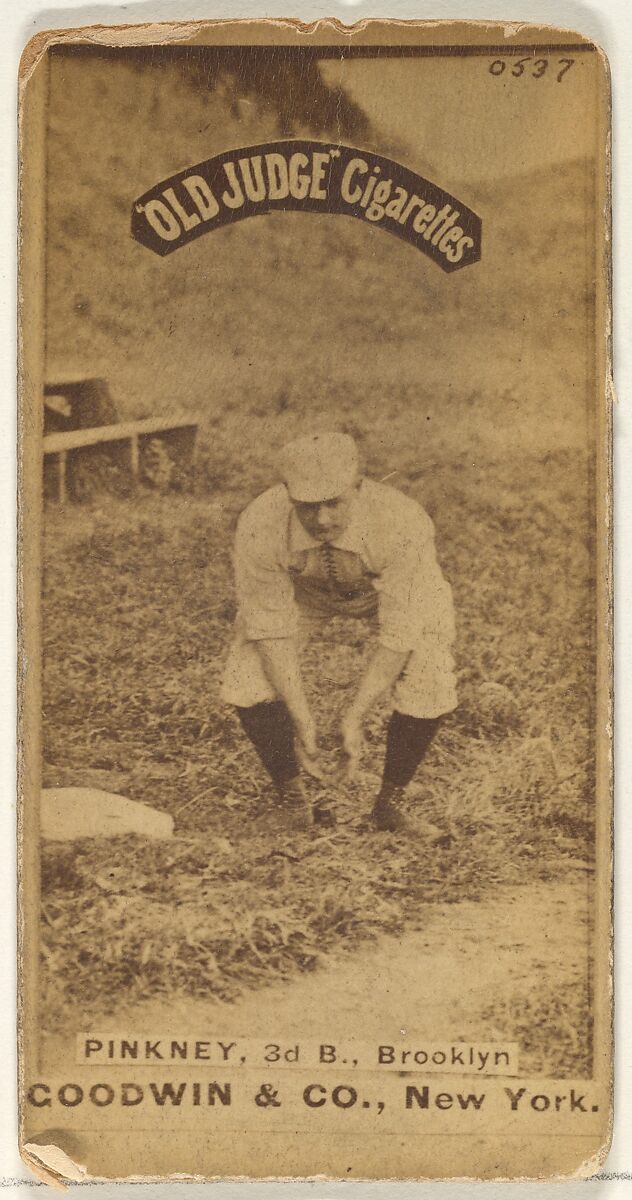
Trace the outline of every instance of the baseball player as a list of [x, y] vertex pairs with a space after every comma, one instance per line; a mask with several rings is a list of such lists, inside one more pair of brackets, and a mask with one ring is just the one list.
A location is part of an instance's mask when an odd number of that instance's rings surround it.
[[363, 719], [381, 694], [392, 691], [394, 708], [388, 724], [381, 786], [370, 815], [375, 829], [403, 833], [415, 828], [402, 812], [403, 793], [425, 755], [443, 716], [457, 705], [452, 648], [454, 624], [451, 590], [437, 563], [432, 522], [419, 504], [395, 489], [362, 476], [355, 441], [348, 435], [331, 432], [302, 437], [285, 446], [278, 459], [282, 482], [264, 492], [245, 509], [238, 520], [234, 556], [238, 612], [223, 682], [223, 698], [235, 707], [242, 726], [277, 789], [289, 823], [298, 828], [331, 819], [331, 808], [310, 805], [301, 778], [301, 767], [318, 776], [317, 726], [301, 676], [301, 645], [310, 627], [335, 615], [350, 616], [377, 630], [377, 641], [341, 721], [341, 738], [350, 773], [357, 767], [363, 745]]

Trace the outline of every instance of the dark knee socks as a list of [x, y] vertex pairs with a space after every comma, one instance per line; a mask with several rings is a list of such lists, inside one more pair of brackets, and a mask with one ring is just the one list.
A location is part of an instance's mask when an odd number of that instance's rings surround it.
[[386, 751], [383, 773], [382, 788], [390, 791], [395, 788], [405, 787], [412, 779], [418, 767], [425, 756], [443, 718], [417, 718], [395, 711], [391, 715], [387, 730]]
[[236, 707], [236, 713], [245, 732], [252, 743], [261, 761], [278, 788], [298, 775], [299, 767], [294, 748], [294, 730], [288, 709], [283, 701], [268, 701], [247, 708]]
[[[261, 761], [278, 787], [299, 775], [299, 766], [294, 747], [294, 730], [288, 709], [283, 701], [268, 701], [244, 708], [236, 707], [236, 713], [245, 732], [252, 743]], [[443, 718], [417, 718], [394, 711], [388, 724], [382, 786], [389, 790], [406, 786], [411, 780], [424, 757]]]

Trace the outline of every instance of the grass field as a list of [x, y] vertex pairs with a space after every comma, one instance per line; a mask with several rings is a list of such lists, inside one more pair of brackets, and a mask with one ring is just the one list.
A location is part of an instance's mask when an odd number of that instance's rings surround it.
[[[401, 480], [406, 490], [424, 500], [436, 521], [441, 559], [454, 588], [459, 617], [458, 658], [462, 703], [446, 724], [411, 792], [411, 805], [441, 827], [449, 819], [457, 835], [453, 848], [440, 854], [426, 846], [370, 833], [366, 819], [379, 776], [385, 705], [369, 721], [367, 754], [357, 781], [336, 787], [342, 826], [327, 836], [289, 833], [276, 813], [270, 787], [231, 713], [218, 703], [217, 689], [233, 608], [228, 547], [239, 500], [207, 491], [194, 497], [145, 493], [134, 505], [125, 499], [48, 512], [46, 587], [45, 759], [47, 784], [96, 784], [154, 805], [175, 816], [176, 838], [160, 844], [131, 838], [45, 848], [43, 892], [48, 1014], [51, 1020], [71, 1001], [100, 1005], [108, 994], [125, 1001], [178, 993], [233, 998], [242, 988], [319, 964], [331, 948], [414, 926], [427, 903], [488, 896], [502, 885], [557, 878], [578, 861], [590, 862], [593, 833], [589, 673], [593, 652], [589, 600], [590, 539], [586, 513], [568, 511], [585, 478], [585, 463], [571, 452], [540, 460], [488, 464], [484, 474], [464, 461], [446, 463], [425, 480]], [[365, 651], [361, 624], [338, 620], [308, 649], [306, 675], [330, 765], [336, 767], [336, 723]], [[516, 480], [528, 481], [532, 502], [526, 511]]]
[[[46, 783], [104, 786], [174, 814], [176, 838], [153, 845], [132, 838], [43, 849], [44, 1019], [52, 1027], [76, 1004], [102, 1006], [178, 994], [232, 998], [252, 986], [324, 964], [330, 951], [417, 926], [432, 903], [482, 897], [589, 865], [593, 844], [593, 489], [590, 464], [593, 269], [585, 206], [592, 178], [589, 162], [492, 181], [439, 179], [483, 216], [484, 252], [481, 264], [448, 277], [398, 240], [344, 219], [280, 213], [220, 231], [160, 262], [129, 238], [131, 201], [160, 178], [213, 153], [279, 134], [270, 106], [230, 104], [219, 83], [202, 96], [172, 73], [138, 75], [126, 59], [102, 72], [62, 57], [53, 67], [50, 157], [47, 357], [50, 377], [73, 371], [107, 376], [122, 417], [181, 411], [202, 413], [201, 462], [196, 494], [96, 495], [86, 504], [46, 513], [44, 734]], [[423, 502], [436, 524], [438, 553], [456, 600], [461, 704], [447, 722], [411, 792], [411, 804], [439, 826], [450, 820], [458, 836], [444, 853], [368, 832], [366, 818], [378, 782], [386, 705], [370, 716], [366, 757], [355, 783], [337, 787], [341, 827], [327, 836], [288, 834], [275, 814], [271, 792], [231, 713], [218, 703], [218, 682], [234, 609], [229, 555], [236, 514], [269, 483], [275, 448], [300, 431], [342, 427], [357, 436], [369, 475], [384, 478]], [[515, 1035], [560, 1072], [581, 1072], [590, 1058], [586, 979], [561, 1000], [530, 982], [530, 993], [502, 1010], [503, 1036]], [[336, 725], [366, 649], [361, 626], [338, 621], [306, 652], [305, 671], [329, 763], [337, 762]], [[375, 129], [359, 141], [389, 153]], [[559, 253], [573, 239], [578, 254]]]

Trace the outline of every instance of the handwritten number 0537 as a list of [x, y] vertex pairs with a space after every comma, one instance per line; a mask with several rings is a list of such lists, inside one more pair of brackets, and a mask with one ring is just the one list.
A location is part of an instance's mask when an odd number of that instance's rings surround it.
[[[498, 58], [490, 64], [489, 71], [492, 75], [501, 76], [507, 69], [513, 77], [519, 77], [525, 74], [537, 79], [542, 78], [549, 68], [550, 62], [547, 58], [532, 59], [531, 57], [506, 61]], [[552, 65], [553, 71], [557, 66], [556, 81], [560, 83], [563, 77], [573, 64], [575, 60], [562, 58]]]

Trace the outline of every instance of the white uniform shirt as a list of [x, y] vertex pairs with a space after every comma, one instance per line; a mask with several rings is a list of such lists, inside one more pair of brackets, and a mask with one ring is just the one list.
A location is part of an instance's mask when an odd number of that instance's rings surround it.
[[[377, 609], [380, 645], [398, 652], [412, 651], [427, 643], [450, 645], [454, 638], [454, 621], [451, 588], [442, 575], [435, 552], [433, 523], [418, 503], [392, 487], [364, 479], [353, 499], [349, 524], [333, 545], [339, 586], [328, 587], [322, 567], [322, 544], [310, 536], [299, 521], [284, 484], [273, 487], [257, 498], [243, 512], [238, 522], [234, 560], [239, 611], [237, 624], [242, 637], [251, 641], [295, 636], [299, 626], [299, 603], [310, 603], [324, 613], [368, 616]], [[371, 593], [377, 594], [377, 603], [371, 603]]]

